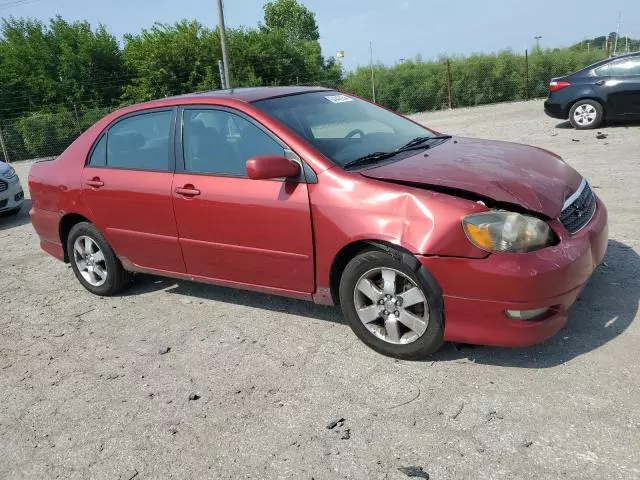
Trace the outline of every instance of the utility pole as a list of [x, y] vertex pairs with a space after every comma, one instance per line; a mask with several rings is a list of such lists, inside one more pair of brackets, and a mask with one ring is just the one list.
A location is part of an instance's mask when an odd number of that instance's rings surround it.
[[224, 19], [223, 4], [223, 0], [218, 0], [219, 28], [222, 53], [222, 58], [224, 69], [225, 85], [224, 83], [223, 88], [231, 88], [231, 84], [229, 72], [229, 64], [227, 47], [226, 40], [226, 35]]
[[376, 102], [375, 83], [375, 78], [373, 62], [372, 44], [371, 40], [369, 43], [370, 49], [370, 62], [371, 76], [372, 94], [372, 98], [374, 103]]
[[525, 99], [529, 101], [529, 64], [528, 53], [528, 49], [525, 49]]
[[540, 51], [540, 39], [543, 37], [541, 36], [535, 36], [534, 38], [536, 41], [536, 49], [539, 53]]
[[616, 56], [617, 52], [618, 39], [620, 31], [622, 20], [622, 13], [620, 10], [619, 13], [617, 28], [614, 44], [613, 52], [613, 56]]

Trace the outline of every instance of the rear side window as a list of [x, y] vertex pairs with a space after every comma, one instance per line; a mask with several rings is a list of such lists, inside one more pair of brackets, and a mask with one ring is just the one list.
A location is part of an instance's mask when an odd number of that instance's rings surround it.
[[628, 58], [614, 61], [595, 69], [595, 74], [598, 76], [623, 76], [640, 75], [640, 58]]
[[258, 155], [284, 155], [284, 148], [268, 134], [251, 122], [240, 116], [223, 110], [207, 109], [189, 109], [184, 111], [183, 124], [183, 148], [185, 171], [195, 173], [215, 174], [246, 177], [246, 160]]
[[[115, 168], [163, 171], [169, 171], [169, 143], [172, 115], [173, 111], [160, 111], [141, 114], [126, 118], [118, 122], [107, 131], [106, 166]], [[89, 163], [94, 166], [93, 155]], [[98, 156], [95, 161], [99, 161]]]
[[106, 154], [107, 134], [103, 135], [95, 146], [89, 160], [89, 165], [96, 167], [106, 167]]

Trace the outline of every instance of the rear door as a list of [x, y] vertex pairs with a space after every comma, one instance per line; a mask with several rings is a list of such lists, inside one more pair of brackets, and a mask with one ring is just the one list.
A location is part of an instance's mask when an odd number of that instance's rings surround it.
[[605, 107], [608, 115], [625, 116], [636, 116], [640, 115], [640, 57], [628, 57], [613, 61], [594, 70], [596, 77], [595, 82], [596, 88], [606, 97], [606, 103]]
[[91, 219], [103, 233], [119, 257], [137, 266], [170, 272], [186, 272], [177, 237], [177, 231], [171, 198], [171, 189], [174, 165], [173, 133], [177, 108], [165, 108], [137, 112], [117, 120], [104, 132], [94, 146], [82, 174], [83, 198], [91, 212]]
[[182, 135], [177, 135], [177, 162], [173, 188], [173, 200], [181, 245], [188, 273], [195, 276], [241, 284], [291, 292], [311, 293], [314, 289], [313, 247], [308, 189], [303, 177], [297, 181], [273, 180], [252, 180], [246, 177], [245, 161], [254, 156], [271, 154], [285, 155], [285, 148], [271, 133], [248, 117], [232, 109], [203, 107], [189, 107], [181, 111]]

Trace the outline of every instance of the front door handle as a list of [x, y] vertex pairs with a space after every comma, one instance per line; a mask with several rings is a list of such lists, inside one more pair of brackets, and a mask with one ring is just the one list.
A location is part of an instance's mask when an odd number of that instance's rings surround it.
[[596, 82], [595, 81], [595, 85], [602, 86], [606, 84], [605, 80], [600, 80]]
[[85, 181], [85, 184], [92, 187], [93, 188], [99, 188], [103, 186], [104, 186], [104, 182], [98, 177], [94, 177], [93, 179]]
[[196, 196], [201, 194], [200, 190], [196, 188], [192, 185], [191, 184], [187, 184], [182, 187], [178, 187], [175, 189], [175, 193], [188, 197], [191, 197]]

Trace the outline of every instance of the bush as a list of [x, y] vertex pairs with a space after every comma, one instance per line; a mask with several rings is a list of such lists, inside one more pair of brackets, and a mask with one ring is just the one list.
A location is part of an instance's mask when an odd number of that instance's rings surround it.
[[113, 109], [109, 108], [99, 108], [97, 109], [83, 109], [79, 111], [62, 111], [54, 113], [44, 112], [31, 113], [18, 119], [10, 126], [2, 130], [10, 132], [12, 128], [21, 140], [21, 148], [17, 148], [16, 141], [12, 138], [11, 152], [24, 152], [18, 157], [45, 157], [58, 155], [68, 147], [81, 133], [107, 114]]
[[[495, 54], [475, 55], [450, 59], [451, 70], [453, 107], [461, 107], [534, 98], [546, 96], [548, 83], [552, 77], [565, 75], [603, 59], [604, 51], [577, 51], [569, 49], [538, 50], [529, 55], [528, 82], [525, 55], [506, 51]], [[408, 61], [389, 67], [377, 65], [374, 69], [376, 80], [376, 100], [380, 104], [406, 114], [438, 109], [448, 106], [448, 96], [446, 58], [435, 61], [425, 62], [420, 60]], [[372, 99], [370, 67], [362, 67], [348, 74], [342, 85], [342, 90], [367, 98]]]

